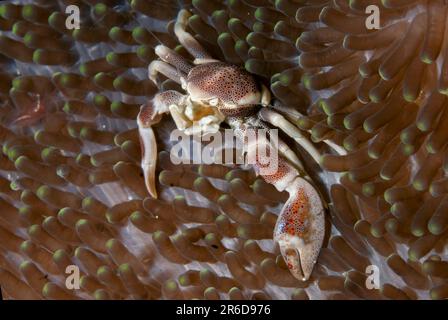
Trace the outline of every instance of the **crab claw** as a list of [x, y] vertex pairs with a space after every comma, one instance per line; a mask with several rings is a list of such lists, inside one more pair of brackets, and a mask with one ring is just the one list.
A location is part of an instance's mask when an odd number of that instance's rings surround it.
[[137, 122], [142, 156], [141, 165], [144, 174], [145, 184], [149, 193], [153, 198], [157, 198], [157, 193], [155, 183], [155, 174], [157, 158], [157, 145], [152, 125], [158, 123], [161, 119], [161, 115], [154, 112], [152, 101], [140, 107], [140, 111], [137, 117]]
[[298, 177], [285, 189], [289, 192], [290, 197], [283, 208], [277, 221], [274, 232], [274, 240], [279, 244], [281, 252], [293, 276], [302, 281], [306, 281], [310, 276], [322, 245], [325, 231], [324, 210], [322, 201], [318, 193], [312, 185], [302, 178]]

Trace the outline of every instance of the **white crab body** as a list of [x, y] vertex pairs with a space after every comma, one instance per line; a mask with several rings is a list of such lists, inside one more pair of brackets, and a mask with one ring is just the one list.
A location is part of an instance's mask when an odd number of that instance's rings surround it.
[[199, 101], [193, 101], [190, 96], [186, 96], [177, 104], [171, 104], [169, 107], [169, 111], [178, 129], [182, 130], [186, 135], [205, 134], [212, 134], [218, 132], [220, 128], [220, 124], [225, 120], [225, 116], [216, 108]]
[[249, 73], [234, 65], [220, 62], [213, 62], [211, 63], [198, 65], [192, 68], [187, 77], [186, 82], [186, 91], [193, 101], [202, 102], [211, 102], [216, 106], [221, 105], [226, 109], [236, 108], [246, 105], [258, 105], [261, 101], [261, 93], [255, 80]]

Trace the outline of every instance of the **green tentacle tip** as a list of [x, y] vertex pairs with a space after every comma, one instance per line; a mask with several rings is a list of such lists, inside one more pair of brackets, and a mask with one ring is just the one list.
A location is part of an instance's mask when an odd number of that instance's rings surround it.
[[222, 32], [224, 33], [219, 34], [218, 38], [217, 40], [219, 44], [219, 42], [223, 42], [227, 39], [231, 39], [231, 35], [227, 32]]
[[430, 126], [431, 125], [426, 122], [422, 120], [418, 121], [417, 120], [416, 125], [417, 127], [420, 131], [425, 132], [429, 131], [430, 127]]
[[118, 33], [121, 31], [120, 27], [116, 26], [113, 26], [109, 31], [109, 35], [113, 34], [117, 34]]
[[210, 273], [212, 272], [208, 269], [204, 269], [200, 270], [200, 274], [199, 272], [201, 278], [206, 276]]
[[20, 186], [16, 181], [12, 181], [10, 184], [10, 189], [14, 191], [18, 191], [21, 190]]
[[390, 204], [392, 204], [393, 200], [392, 195], [392, 191], [389, 189], [385, 191], [384, 194], [384, 198], [386, 201], [387, 202]]
[[366, 183], [362, 185], [362, 191], [364, 195], [369, 197], [374, 195], [375, 193], [375, 186], [371, 183]]
[[204, 238], [204, 240], [208, 241], [212, 241], [216, 239], [216, 235], [213, 233], [208, 233]]
[[18, 157], [14, 162], [14, 164], [16, 167], [17, 168], [21, 168], [25, 164], [28, 159], [27, 157], [22, 155], [23, 156]]
[[[226, 194], [221, 194], [223, 195], [220, 195], [217, 201], [219, 203], [220, 203], [229, 199], [230, 196]], [[232, 181], [234, 181], [233, 179]]]
[[188, 286], [190, 283], [190, 281], [189, 281], [187, 276], [183, 275], [181, 275], [178, 277], [178, 281], [181, 286]]
[[100, 266], [97, 270], [97, 276], [100, 276], [106, 274], [108, 271], [108, 267], [106, 266]]
[[36, 231], [37, 233], [40, 227], [41, 226], [36, 224], [31, 226], [28, 229], [28, 233], [31, 235], [36, 234]]
[[95, 14], [99, 15], [103, 15], [107, 12], [107, 8], [109, 8], [103, 3], [99, 3], [94, 6], [94, 10]]
[[134, 39], [142, 37], [142, 36], [146, 35], [146, 30], [142, 27], [137, 27], [132, 30], [132, 35]]
[[152, 58], [153, 53], [153, 49], [150, 46], [142, 45], [138, 47], [136, 53], [139, 58], [143, 59], [148, 58]]
[[413, 145], [409, 144], [404, 144], [402, 150], [403, 154], [408, 155], [410, 155], [414, 153], [415, 151], [415, 147]]
[[[246, 61], [245, 64], [245, 69], [250, 72], [251, 71], [253, 66], [252, 63], [251, 59], [250, 59]], [[239, 43], [235, 44], [238, 45], [238, 44]]]
[[413, 188], [418, 191], [422, 191], [426, 190], [426, 185], [423, 181], [415, 179], [412, 183]]
[[263, 20], [263, 12], [262, 8], [257, 8], [254, 13], [254, 17], [258, 20]]
[[301, 80], [303, 85], [309, 90], [313, 89], [311, 88], [312, 86], [312, 81], [311, 83], [312, 77], [310, 75], [306, 74], [303, 75]]
[[23, 38], [24, 43], [28, 45], [30, 45], [33, 39], [33, 35], [32, 34], [28, 32], [28, 34], [27, 32]]
[[106, 61], [110, 64], [114, 64], [116, 62], [117, 56], [114, 52], [109, 52], [106, 56]]
[[350, 130], [354, 129], [351, 123], [349, 118], [345, 117], [343, 120], [343, 124], [346, 129]]
[[56, 21], [59, 14], [59, 12], [53, 12], [48, 18], [48, 22], [50, 26], [51, 24], [51, 26], [55, 24]]
[[321, 155], [319, 158], [319, 165], [321, 165], [321, 166], [325, 164], [326, 158], [327, 158], [326, 155]]
[[368, 156], [372, 159], [379, 159], [381, 155], [382, 154], [377, 153], [379, 152], [375, 150], [368, 149]]
[[433, 59], [428, 56], [427, 53], [423, 53], [420, 58], [422, 62], [429, 65], [433, 63], [434, 62]]
[[25, 240], [27, 241], [23, 241], [20, 245], [20, 250], [25, 252], [29, 250], [32, 246], [33, 244], [31, 240]]
[[22, 9], [22, 16], [25, 18], [29, 18], [33, 16], [34, 9], [33, 6], [28, 4], [29, 5], [24, 5]]
[[369, 95], [370, 100], [375, 103], [379, 103], [381, 100], [382, 99], [373, 92], [370, 92]]
[[24, 88], [23, 87], [24, 83], [23, 79], [18, 78], [14, 78], [12, 82], [12, 86], [15, 90], [19, 91], [23, 89], [26, 89]]
[[34, 62], [38, 64], [39, 64], [43, 57], [45, 53], [46, 52], [42, 49], [36, 49], [33, 53], [33, 58], [32, 56], [33, 62]]
[[324, 99], [321, 99], [320, 102], [321, 108], [324, 110], [325, 114], [329, 116], [333, 114], [334, 113], [331, 109], [331, 105], [329, 104], [328, 100]]
[[[292, 78], [286, 74], [282, 73], [280, 73], [279, 75], [278, 73], [277, 79], [280, 83], [280, 84], [284, 86], [289, 86], [287, 85], [291, 84]], [[273, 78], [275, 76], [274, 74]]]
[[135, 211], [132, 213], [131, 214], [129, 218], [130, 220], [135, 222], [136, 221], [142, 216], [142, 213], [139, 211]]
[[389, 78], [383, 69], [382, 71], [382, 68], [379, 68], [378, 71], [378, 73], [382, 79], [386, 81], [390, 80], [390, 76]]
[[433, 221], [430, 221], [428, 224], [428, 229], [431, 233], [431, 234], [435, 235], [439, 235], [443, 233], [444, 229], [441, 224], [438, 223]]
[[83, 248], [79, 247], [77, 247], [74, 252], [74, 256], [77, 258], [79, 258], [81, 254], [81, 250], [83, 250]]
[[68, 207], [64, 207], [66, 208], [63, 208], [59, 210], [57, 215], [62, 218], [65, 215], [72, 209]]
[[14, 24], [12, 28], [12, 33], [17, 36], [20, 36], [23, 29], [21, 29], [21, 24], [18, 22], [14, 23]]
[[79, 68], [80, 73], [85, 76], [88, 76], [88, 66], [85, 64], [81, 64]]
[[109, 239], [106, 243], [105, 245], [108, 250], [109, 248], [109, 250], [113, 248], [113, 247], [116, 242], [116, 240], [114, 239]]
[[32, 264], [30, 261], [24, 260], [26, 261], [24, 261], [19, 264], [19, 268], [22, 272], [23, 271], [27, 268], [33, 265]]
[[371, 227], [370, 232], [371, 233], [373, 237], [377, 238], [381, 238], [382, 236], [382, 234], [375, 228]]
[[88, 220], [84, 219], [80, 219], [76, 224], [76, 228], [82, 227], [88, 224]]
[[7, 157], [12, 161], [13, 161], [17, 160], [20, 156], [19, 150], [15, 148], [10, 148], [12, 149], [9, 149], [7, 153]]
[[354, 144], [349, 141], [345, 140], [343, 142], [343, 146], [345, 150], [350, 151], [354, 150], [355, 146]]
[[176, 282], [174, 280], [170, 279], [171, 280], [167, 280], [164, 284], [164, 285], [167, 290], [174, 291], [178, 288], [178, 286]]
[[163, 235], [164, 234], [163, 231], [157, 230], [159, 231], [155, 231], [153, 234], [153, 238], [156, 240], [160, 240], [160, 239]]
[[365, 70], [363, 65], [361, 65], [358, 70], [360, 75], [361, 75], [362, 78], [367, 78], [369, 75], [367, 71], [368, 70]]
[[397, 214], [398, 212], [398, 203], [394, 203], [390, 208], [390, 212], [393, 214]]
[[68, 102], [66, 102], [63, 107], [62, 109], [65, 113], [69, 114], [71, 110], [70, 105], [70, 103]]
[[374, 129], [375, 128], [372, 128], [370, 124], [366, 121], [363, 124], [363, 128], [365, 132], [369, 133], [373, 133]]
[[66, 166], [61, 166], [56, 169], [56, 173], [59, 177], [63, 178], [67, 176], [68, 174], [68, 170]]
[[433, 144], [429, 141], [428, 141], [426, 145], [426, 149], [428, 152], [429, 153], [433, 154], [437, 153], [437, 150]]
[[411, 229], [411, 233], [415, 236], [417, 237], [421, 237], [425, 234], [425, 230], [421, 228], [415, 228], [415, 227]]
[[414, 250], [409, 248], [408, 253], [409, 260], [414, 261], [418, 261], [420, 257], [418, 253]]
[[123, 264], [122, 264], [118, 267], [119, 271], [120, 272], [127, 273], [131, 271], [131, 266], [127, 263]]
[[6, 19], [7, 19], [6, 15], [7, 11], [7, 5], [5, 4], [1, 5], [0, 6], [0, 16]]
[[185, 201], [185, 197], [182, 195], [176, 195], [174, 198], [175, 201]]
[[94, 104], [99, 105], [105, 104], [107, 102], [107, 98], [105, 96], [101, 95], [96, 95], [94, 98]]
[[48, 296], [49, 295], [52, 283], [50, 282], [47, 283], [43, 286], [42, 293], [44, 296]]
[[299, 118], [297, 121], [297, 125], [300, 129], [305, 130], [309, 129], [309, 123], [307, 119], [308, 118], [302, 117], [304, 118]]
[[82, 199], [81, 206], [84, 210], [88, 209], [93, 203], [93, 198], [91, 197], [84, 197], [86, 198]]

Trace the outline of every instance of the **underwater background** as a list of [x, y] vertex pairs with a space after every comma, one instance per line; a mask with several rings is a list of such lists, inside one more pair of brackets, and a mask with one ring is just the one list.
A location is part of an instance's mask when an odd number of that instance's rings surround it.
[[[0, 283], [4, 299], [448, 299], [448, 178], [448, 45], [446, 29], [448, 5], [442, 0], [192, 0], [131, 0], [39, 0], [31, 1], [1, 1], [0, 10]], [[176, 127], [168, 115], [155, 129], [159, 144], [158, 179], [159, 200], [148, 197], [140, 167], [141, 156], [136, 119], [140, 106], [162, 90], [182, 88], [161, 76], [159, 88], [148, 79], [147, 67], [156, 57], [153, 48], [161, 42], [191, 60], [186, 50], [179, 45], [172, 29], [178, 12], [184, 7], [194, 14], [189, 19], [189, 30], [216, 59], [242, 66], [270, 88], [274, 98], [284, 105], [296, 109], [299, 115], [284, 115], [315, 143], [324, 155], [319, 166], [290, 139], [287, 143], [302, 155], [306, 167], [329, 204], [325, 241], [311, 278], [304, 282], [292, 277], [272, 237], [277, 215], [287, 198], [245, 166], [201, 165], [173, 165], [170, 161], [169, 133]], [[66, 267], [76, 264], [81, 272], [80, 290], [66, 289]], [[380, 7], [381, 29], [366, 30], [366, 6]], [[77, 5], [81, 14], [80, 29], [66, 29], [66, 6]], [[367, 289], [368, 266], [379, 272], [379, 288]]]

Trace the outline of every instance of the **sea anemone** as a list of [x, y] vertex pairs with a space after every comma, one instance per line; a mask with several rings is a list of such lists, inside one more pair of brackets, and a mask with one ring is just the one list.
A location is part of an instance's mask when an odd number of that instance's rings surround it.
[[[39, 0], [31, 1], [5, 1], [0, 4], [0, 177], [0, 280], [3, 297], [10, 299], [439, 299], [448, 298], [448, 266], [446, 248], [448, 229], [447, 137], [448, 45], [445, 35], [448, 7], [444, 1], [396, 0], [321, 0], [315, 1], [273, 0], [131, 0]], [[155, 127], [159, 145], [158, 178], [159, 200], [148, 196], [140, 165], [140, 150], [136, 119], [140, 106], [160, 90], [179, 88], [175, 82], [163, 78], [159, 89], [147, 78], [147, 65], [156, 58], [154, 47], [161, 43], [188, 57], [186, 50], [178, 44], [173, 32], [174, 19], [182, 7], [192, 11], [188, 27], [202, 45], [218, 59], [242, 66], [267, 85], [280, 104], [296, 110], [297, 114], [283, 114], [325, 153], [318, 168], [291, 140], [287, 142], [304, 157], [307, 167], [328, 202], [326, 240], [309, 281], [299, 281], [291, 275], [272, 236], [278, 212], [288, 198], [245, 166], [172, 164], [169, 152], [169, 134], [175, 125], [167, 118]], [[75, 5], [80, 11], [80, 29], [66, 28], [66, 6]], [[366, 29], [367, 5], [376, 5], [380, 13], [380, 29]], [[80, 268], [80, 288], [72, 290], [65, 285], [69, 266]], [[379, 272], [379, 285], [368, 289], [365, 283], [371, 269]]]

